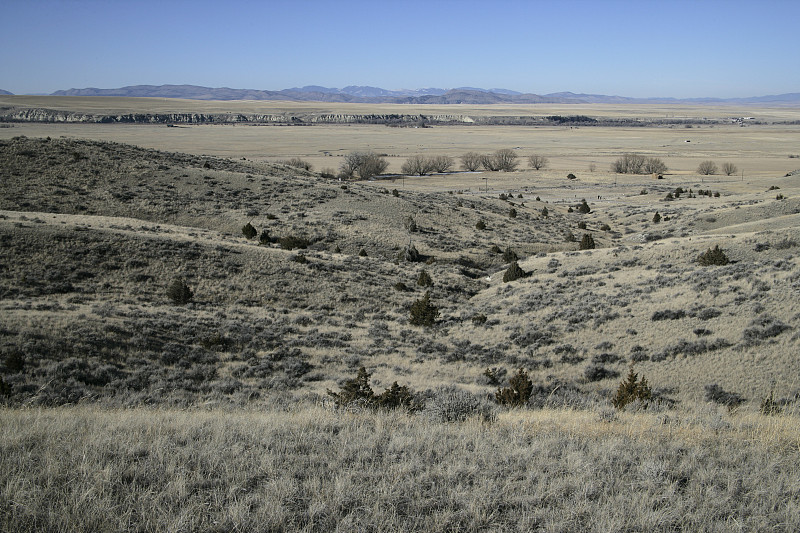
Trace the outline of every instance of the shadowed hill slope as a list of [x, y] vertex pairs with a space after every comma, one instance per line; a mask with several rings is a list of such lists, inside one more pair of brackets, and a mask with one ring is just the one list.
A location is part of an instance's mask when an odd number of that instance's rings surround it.
[[[653, 226], [651, 206], [637, 192], [628, 203], [595, 206], [590, 214], [580, 214], [567, 203], [546, 205], [524, 189], [514, 196], [394, 191], [390, 182], [340, 183], [292, 167], [183, 155], [91, 141], [16, 138], [0, 144], [0, 243], [0, 348], [13, 402], [56, 405], [93, 397], [126, 404], [150, 403], [247, 402], [256, 397], [293, 390], [321, 395], [364, 364], [373, 372], [376, 387], [399, 380], [419, 390], [454, 384], [487, 395], [495, 389], [484, 370], [526, 368], [543, 390], [569, 391], [564, 402], [591, 402], [608, 395], [629, 363], [636, 362], [662, 397], [683, 401], [703, 396], [704, 386], [713, 383], [757, 402], [774, 381], [785, 399], [796, 393], [800, 336], [797, 201], [746, 197], [739, 206], [732, 195], [708, 205], [695, 198], [658, 206], [670, 219]], [[410, 325], [408, 310], [428, 290], [441, 315], [433, 329]], [[191, 304], [175, 305], [166, 294], [175, 277], [183, 280], [195, 294]], [[722, 266], [700, 266], [699, 254], [719, 244], [733, 262]], [[515, 257], [527, 276], [504, 284], [503, 273]], [[565, 238], [571, 231], [577, 239], [591, 233], [598, 248], [584, 251]], [[255, 239], [245, 239], [241, 228], [249, 222], [258, 230]], [[432, 287], [417, 284], [423, 270], [430, 275]], [[753, 227], [759, 221], [777, 219], [785, 223]]]

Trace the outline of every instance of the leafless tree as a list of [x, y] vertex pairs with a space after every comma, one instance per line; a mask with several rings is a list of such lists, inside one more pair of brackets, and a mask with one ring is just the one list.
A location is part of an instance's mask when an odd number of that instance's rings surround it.
[[433, 156], [428, 158], [428, 163], [433, 171], [440, 173], [444, 173], [449, 171], [452, 169], [454, 162], [450, 156], [442, 155], [437, 156]]
[[491, 171], [495, 171], [500, 170], [497, 164], [495, 157], [491, 154], [484, 154], [480, 156], [480, 162], [482, 167], [486, 170]]
[[651, 158], [647, 158], [644, 163], [643, 168], [644, 173], [655, 174], [663, 174], [667, 172], [668, 168], [664, 162], [659, 158], [653, 157]]
[[429, 159], [419, 155], [414, 155], [405, 160], [401, 168], [401, 173], [408, 175], [414, 175], [423, 176], [431, 172], [432, 170]]
[[702, 175], [715, 175], [718, 171], [717, 165], [712, 161], [708, 160], [700, 163], [698, 167], [697, 172]]
[[346, 177], [351, 178], [357, 174], [360, 179], [368, 179], [381, 174], [388, 168], [388, 162], [382, 157], [372, 152], [350, 152], [345, 158], [341, 166], [341, 171]]
[[468, 171], [474, 171], [478, 170], [481, 166], [481, 155], [475, 152], [468, 152], [461, 156], [461, 166], [463, 170]]
[[641, 174], [645, 163], [645, 157], [639, 154], [629, 153], [625, 153], [622, 157], [616, 160], [611, 167], [612, 172], [623, 174], [627, 173], [632, 174]]
[[452, 158], [444, 155], [432, 156], [427, 157], [419, 155], [415, 155], [408, 158], [401, 167], [402, 174], [411, 175], [416, 175], [423, 176], [432, 172], [444, 173], [449, 171], [452, 167], [454, 163]]
[[530, 167], [536, 170], [545, 169], [549, 161], [547, 158], [541, 155], [534, 154], [528, 157], [528, 162]]
[[722, 172], [727, 176], [733, 175], [737, 173], [738, 169], [736, 165], [732, 163], [728, 162], [727, 162], [722, 165]]
[[515, 171], [519, 163], [517, 160], [518, 155], [511, 149], [499, 149], [492, 156], [498, 169], [507, 172]]

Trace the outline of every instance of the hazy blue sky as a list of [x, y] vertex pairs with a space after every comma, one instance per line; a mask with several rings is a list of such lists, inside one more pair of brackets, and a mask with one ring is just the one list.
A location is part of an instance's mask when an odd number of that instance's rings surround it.
[[0, 88], [19, 94], [88, 87], [111, 88], [137, 84], [192, 84], [205, 86], [276, 90], [312, 84], [328, 86], [369, 85], [391, 89], [433, 87], [494, 87], [541, 94], [564, 91], [632, 96], [733, 97], [800, 92], [800, 0], [656, 1], [556, 1], [346, 1], [180, 1], [4, 0], [1, 8], [4, 29], [0, 33]]

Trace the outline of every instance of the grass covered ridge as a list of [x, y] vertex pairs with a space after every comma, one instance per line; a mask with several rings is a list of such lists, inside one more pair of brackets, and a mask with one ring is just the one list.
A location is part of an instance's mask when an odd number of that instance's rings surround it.
[[0, 411], [0, 529], [19, 531], [235, 531], [410, 531], [542, 530], [547, 531], [713, 531], [796, 531], [800, 526], [799, 440], [793, 416], [732, 415], [711, 408], [695, 413], [622, 413], [606, 417], [590, 411], [551, 410], [502, 412], [493, 424], [474, 418], [462, 423], [445, 424], [397, 412], [340, 413], [309, 405], [297, 405], [283, 410], [249, 411], [104, 410], [89, 406]]

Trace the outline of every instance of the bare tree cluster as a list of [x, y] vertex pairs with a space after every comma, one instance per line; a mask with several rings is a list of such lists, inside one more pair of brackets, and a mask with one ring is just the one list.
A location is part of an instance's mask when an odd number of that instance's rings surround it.
[[461, 166], [463, 170], [472, 172], [478, 170], [481, 166], [481, 155], [475, 152], [468, 152], [461, 156]]
[[513, 172], [518, 166], [518, 155], [511, 149], [501, 149], [491, 154], [479, 154], [475, 152], [468, 152], [461, 157], [462, 169], [469, 171], [475, 171], [481, 168], [490, 171], [498, 171]]
[[644, 174], [649, 173], [662, 174], [667, 172], [668, 168], [664, 162], [659, 158], [648, 158], [639, 154], [631, 153], [625, 153], [612, 164], [611, 171], [620, 174]]
[[297, 168], [301, 168], [308, 171], [312, 171], [314, 167], [310, 163], [298, 157], [294, 157], [287, 160], [278, 160], [277, 163], [280, 164]]
[[501, 170], [507, 172], [511, 172], [515, 170], [519, 164], [517, 160], [518, 156], [512, 149], [499, 149], [491, 156], [497, 170]]
[[705, 175], [715, 175], [718, 171], [718, 166], [712, 161], [708, 160], [700, 163], [697, 170], [698, 174]]
[[451, 157], [444, 155], [430, 156], [426, 157], [421, 155], [415, 155], [408, 158], [401, 167], [401, 173], [408, 175], [416, 175], [423, 176], [434, 172], [439, 173], [445, 173], [452, 169], [454, 162]]
[[546, 168], [549, 162], [548, 158], [537, 154], [535, 154], [528, 157], [528, 161], [529, 165], [532, 169], [538, 170]]
[[384, 173], [388, 167], [388, 162], [382, 157], [372, 152], [350, 152], [344, 159], [340, 167], [341, 173], [347, 178], [353, 178], [355, 175], [362, 179], [369, 179], [373, 177]]
[[730, 176], [735, 174], [739, 171], [736, 165], [732, 163], [728, 162], [727, 162], [722, 165], [722, 171], [726, 176]]

